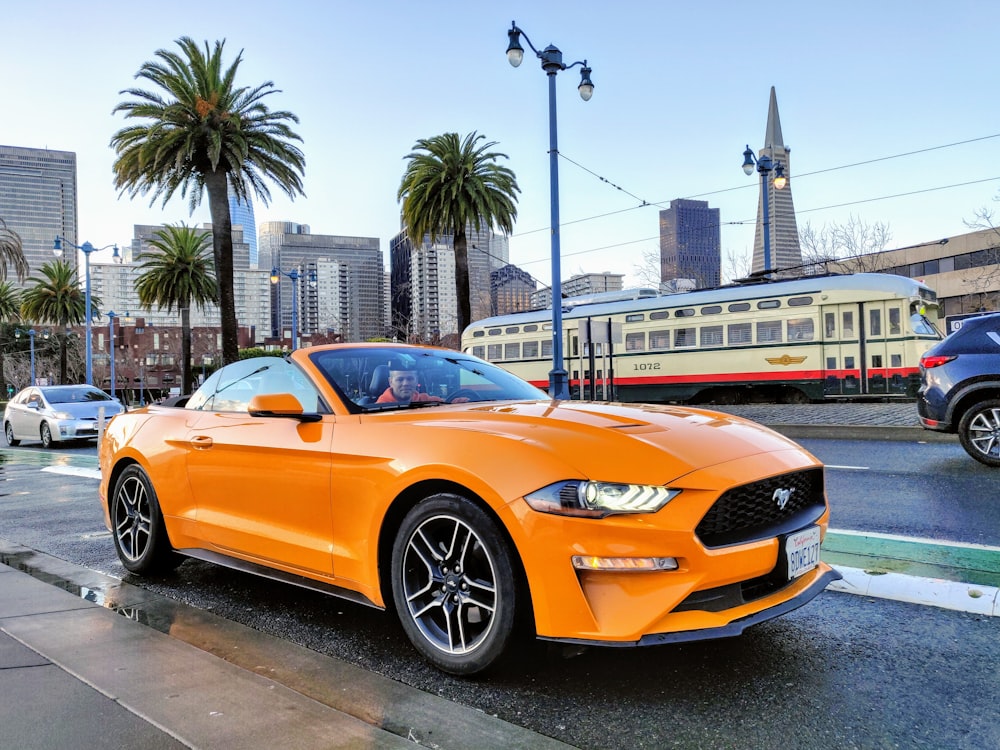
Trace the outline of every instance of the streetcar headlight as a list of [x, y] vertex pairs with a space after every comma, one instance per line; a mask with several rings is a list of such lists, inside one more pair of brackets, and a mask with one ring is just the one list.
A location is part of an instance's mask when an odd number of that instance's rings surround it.
[[679, 494], [680, 490], [661, 486], [575, 480], [567, 480], [547, 486], [525, 496], [526, 502], [536, 511], [565, 515], [593, 518], [602, 518], [612, 514], [635, 513], [655, 513]]

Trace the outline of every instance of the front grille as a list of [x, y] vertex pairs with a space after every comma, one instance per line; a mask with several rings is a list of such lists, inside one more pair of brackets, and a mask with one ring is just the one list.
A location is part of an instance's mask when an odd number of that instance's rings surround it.
[[[713, 548], [773, 537], [799, 529], [819, 518], [825, 510], [823, 468], [812, 468], [769, 478], [731, 489], [720, 496], [696, 527], [696, 535], [706, 547]], [[791, 490], [784, 508], [779, 507], [779, 500], [787, 490]]]

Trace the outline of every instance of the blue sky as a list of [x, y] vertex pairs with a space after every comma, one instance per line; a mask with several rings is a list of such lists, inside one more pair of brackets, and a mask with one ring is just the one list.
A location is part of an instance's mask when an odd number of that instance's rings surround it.
[[99, 246], [131, 239], [133, 223], [207, 222], [207, 202], [192, 216], [179, 196], [165, 206], [119, 197], [112, 185], [110, 137], [125, 121], [111, 112], [141, 64], [185, 34], [199, 41], [225, 39], [229, 60], [243, 49], [240, 83], [253, 86], [271, 80], [282, 92], [269, 97], [269, 107], [296, 112], [306, 158], [305, 197], [291, 202], [275, 188], [270, 206], [256, 204], [257, 219], [308, 223], [316, 233], [380, 237], [383, 252], [399, 227], [397, 191], [407, 155], [417, 139], [448, 132], [481, 132], [507, 155], [521, 187], [518, 221], [510, 241], [511, 261], [549, 283], [549, 189], [547, 80], [530, 50], [517, 70], [506, 61], [507, 30], [515, 20], [537, 47], [556, 44], [567, 62], [586, 58], [593, 70], [594, 97], [586, 104], [577, 96], [578, 68], [557, 76], [559, 136], [560, 164], [563, 277], [582, 272], [623, 272], [632, 283], [644, 253], [658, 251], [658, 209], [678, 197], [698, 197], [721, 211], [723, 255], [750, 255], [757, 202], [756, 180], [741, 171], [743, 149], [762, 147], [770, 86], [776, 87], [785, 143], [792, 148], [791, 181], [800, 226], [843, 223], [850, 217], [889, 224], [894, 248], [964, 233], [977, 208], [994, 207], [1000, 182], [1000, 103], [995, 94], [995, 31], [1000, 25], [1000, 2], [954, 0], [950, 3], [892, 0], [829, 3], [708, 1], [530, 2], [319, 2], [315, 0], [143, 3], [111, 1], [88, 3], [42, 0], [5, 7], [0, 63], [0, 143], [77, 152], [80, 238]]

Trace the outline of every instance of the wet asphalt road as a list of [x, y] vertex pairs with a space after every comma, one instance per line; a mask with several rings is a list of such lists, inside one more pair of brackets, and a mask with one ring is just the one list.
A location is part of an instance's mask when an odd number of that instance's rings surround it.
[[[0, 537], [129, 581], [175, 599], [461, 703], [582, 748], [728, 748], [786, 746], [816, 748], [976, 748], [1000, 746], [1000, 667], [1000, 619], [830, 592], [784, 618], [758, 626], [738, 639], [636, 650], [593, 649], [570, 659], [539, 645], [499, 674], [475, 681], [454, 679], [426, 666], [413, 652], [394, 619], [375, 610], [189, 560], [168, 578], [148, 582], [125, 573], [116, 558], [96, 504], [96, 480], [39, 471], [51, 456], [23, 448], [0, 450]], [[88, 448], [69, 450], [70, 455], [87, 456]]]

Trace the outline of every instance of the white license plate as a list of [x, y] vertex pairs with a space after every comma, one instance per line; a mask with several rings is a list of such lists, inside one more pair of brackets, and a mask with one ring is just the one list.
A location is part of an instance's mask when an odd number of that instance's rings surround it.
[[794, 579], [819, 565], [820, 554], [820, 529], [817, 525], [787, 536], [785, 540], [785, 552], [787, 560], [788, 580]]

